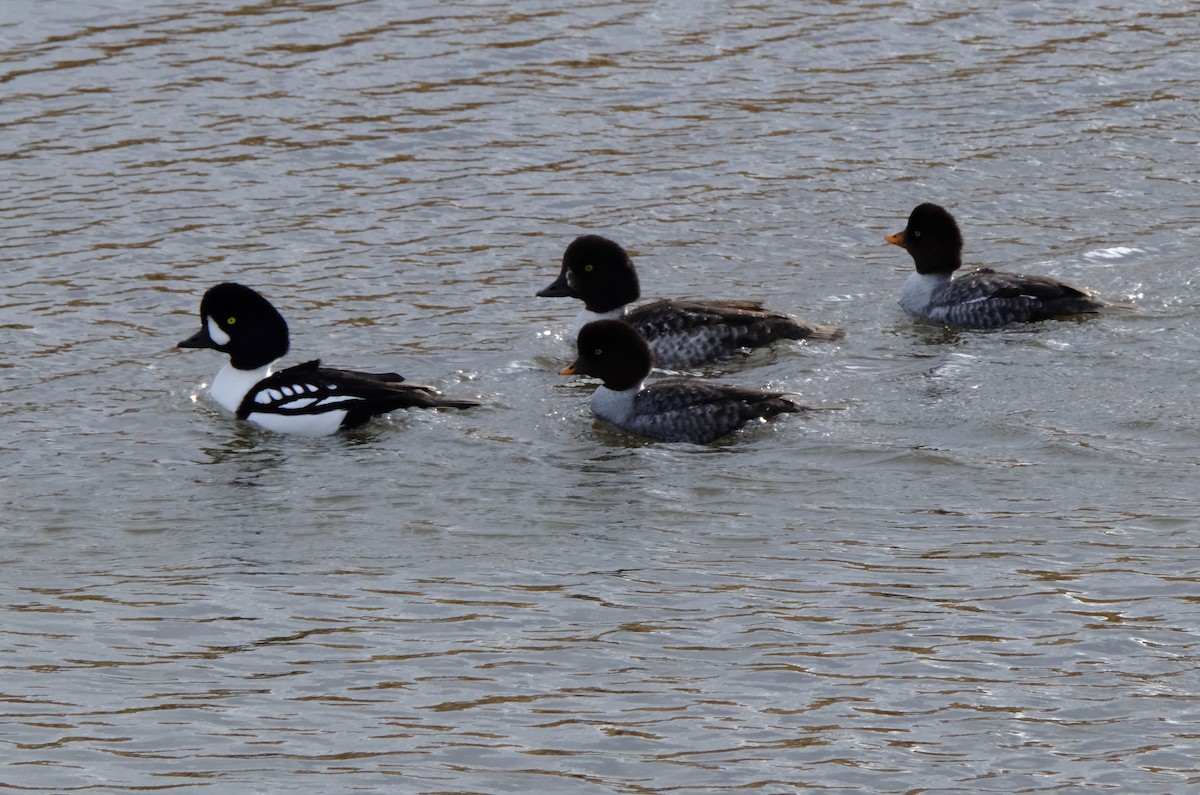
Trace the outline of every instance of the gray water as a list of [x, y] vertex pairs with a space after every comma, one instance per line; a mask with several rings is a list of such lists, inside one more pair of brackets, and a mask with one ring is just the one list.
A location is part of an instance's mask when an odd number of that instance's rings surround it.
[[[436, 793], [1191, 793], [1200, 783], [1200, 504], [1197, 499], [1200, 198], [1200, 20], [1195, 3], [770, 2], [191, 2], [9, 0], [0, 7], [2, 214], [0, 729], [0, 790], [25, 792]], [[646, 296], [750, 297], [849, 330], [840, 344], [785, 344], [703, 374], [847, 406], [844, 411], [786, 417], [709, 446], [643, 444], [592, 420], [587, 379], [560, 378], [576, 303], [533, 296], [555, 276], [564, 246], [583, 231], [610, 235], [632, 250]], [[224, 279], [258, 287], [291, 321], [294, 361], [392, 371], [487, 403], [473, 412], [401, 412], [352, 434], [317, 440], [268, 435], [223, 416], [203, 394], [222, 357], [173, 347], [196, 330], [202, 291]], [[1125, 314], [991, 332], [952, 332], [907, 319], [895, 304], [910, 258], [882, 242], [920, 201], [945, 203], [960, 218], [970, 262], [1069, 278], [1136, 307]]]

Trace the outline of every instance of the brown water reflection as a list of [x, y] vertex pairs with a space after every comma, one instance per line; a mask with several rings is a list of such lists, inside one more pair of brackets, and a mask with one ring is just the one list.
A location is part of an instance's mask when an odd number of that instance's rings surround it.
[[[24, 791], [435, 792], [1183, 792], [1196, 785], [1197, 589], [1194, 389], [1197, 95], [1194, 15], [1167, 1], [1124, 11], [1094, 3], [1068, 5], [569, 3], [115, 3], [92, 8], [16, 3], [0, 14], [0, 157], [5, 162], [0, 374], [4, 520], [0, 687], [5, 722], [0, 787]], [[532, 297], [581, 230], [614, 235], [635, 253], [646, 295], [754, 296], [849, 328], [844, 343], [760, 352], [711, 374], [850, 405], [846, 412], [754, 429], [712, 448], [640, 444], [593, 422], [584, 406], [590, 387], [559, 380], [573, 307]], [[488, 407], [466, 415], [398, 415], [345, 438], [295, 441], [237, 426], [197, 396], [218, 360], [176, 352], [205, 286], [228, 278], [249, 282], [275, 298], [292, 323], [293, 355], [388, 370], [483, 397]], [[894, 304], [907, 264], [880, 242], [923, 199], [951, 205], [966, 228], [970, 261], [1055, 274], [1137, 304], [1130, 316], [991, 333], [950, 333], [908, 322]]]

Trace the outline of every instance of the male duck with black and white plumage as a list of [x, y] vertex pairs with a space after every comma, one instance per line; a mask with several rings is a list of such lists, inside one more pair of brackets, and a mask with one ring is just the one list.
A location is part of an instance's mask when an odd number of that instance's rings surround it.
[[177, 345], [182, 348], [210, 348], [229, 355], [229, 361], [218, 373], [210, 387], [211, 398], [238, 417], [270, 430], [319, 437], [362, 425], [374, 417], [400, 408], [469, 408], [480, 404], [476, 399], [447, 398], [432, 387], [407, 383], [397, 373], [372, 373], [323, 367], [317, 359], [273, 373], [270, 368], [289, 351], [288, 326], [279, 311], [258, 292], [239, 283], [222, 283], [207, 290], [200, 304], [201, 330]]

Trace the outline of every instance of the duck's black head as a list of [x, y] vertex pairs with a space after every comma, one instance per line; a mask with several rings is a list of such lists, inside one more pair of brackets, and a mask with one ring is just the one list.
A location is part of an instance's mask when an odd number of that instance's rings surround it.
[[621, 391], [638, 386], [650, 373], [653, 359], [647, 343], [633, 327], [621, 320], [599, 320], [587, 324], [580, 330], [577, 340], [578, 358], [560, 372], [564, 375], [587, 375], [601, 379], [606, 388]]
[[200, 306], [201, 330], [177, 344], [182, 348], [211, 348], [228, 354], [234, 367], [248, 371], [267, 365], [286, 354], [288, 349], [288, 328], [285, 320], [270, 302], [253, 289], [236, 283], [223, 283], [211, 288], [205, 293]]
[[634, 301], [640, 297], [640, 287], [636, 271], [628, 254], [618, 243], [599, 235], [584, 235], [574, 240], [564, 252], [560, 276], [550, 286], [538, 292], [537, 296], [569, 296], [583, 300], [588, 310], [600, 313], [611, 311]]
[[917, 272], [924, 274], [948, 274], [961, 267], [963, 239], [953, 216], [941, 206], [931, 203], [923, 203], [915, 208], [910, 215], [906, 228], [902, 231], [885, 237], [886, 242], [905, 248], [913, 258]]

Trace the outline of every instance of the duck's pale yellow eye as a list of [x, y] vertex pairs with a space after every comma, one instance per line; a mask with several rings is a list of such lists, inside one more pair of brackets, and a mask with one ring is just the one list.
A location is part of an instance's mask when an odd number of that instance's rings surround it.
[[234, 316], [229, 316], [226, 321], [226, 325], [232, 325], [236, 324], [237, 318]]
[[914, 230], [913, 234], [915, 238], [919, 238], [921, 235], [921, 231], [919, 230]]
[[603, 355], [603, 349], [601, 348], [596, 348], [594, 351], [594, 356], [599, 357]]
[[591, 263], [585, 265], [583, 269], [584, 269], [585, 272], [590, 272], [592, 271], [594, 267]]

